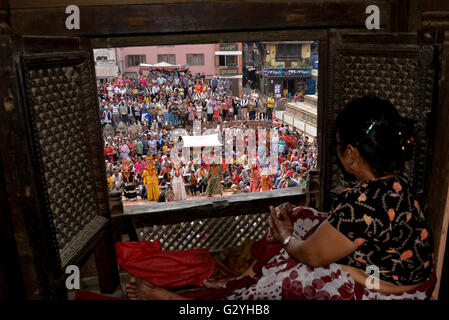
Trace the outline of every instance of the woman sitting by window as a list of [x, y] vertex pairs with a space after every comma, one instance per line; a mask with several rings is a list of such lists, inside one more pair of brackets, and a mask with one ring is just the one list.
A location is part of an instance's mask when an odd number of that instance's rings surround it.
[[[354, 100], [345, 107], [336, 119], [336, 140], [338, 157], [345, 171], [359, 180], [356, 185], [347, 188], [339, 196], [328, 213], [319, 213], [309, 208], [294, 208], [290, 203], [271, 209], [269, 235], [261, 241], [266, 243], [253, 250], [256, 260], [244, 274], [246, 278], [210, 280], [204, 282], [206, 287], [220, 289], [225, 293], [214, 298], [238, 299], [429, 299], [434, 284], [433, 267], [433, 245], [431, 233], [424, 214], [412, 194], [407, 180], [401, 173], [406, 160], [410, 157], [413, 142], [411, 125], [407, 119], [400, 117], [396, 109], [387, 101], [377, 98], [365, 97]], [[178, 294], [134, 278], [126, 285], [129, 299], [178, 299], [198, 297]], [[271, 254], [267, 253], [276, 245], [278, 249]]]

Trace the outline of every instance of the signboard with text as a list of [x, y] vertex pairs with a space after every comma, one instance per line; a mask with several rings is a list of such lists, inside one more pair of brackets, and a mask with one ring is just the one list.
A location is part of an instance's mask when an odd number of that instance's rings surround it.
[[118, 71], [118, 67], [116, 66], [96, 66], [95, 68], [96, 76], [99, 77], [114, 77], [117, 75]]
[[220, 69], [220, 74], [223, 75], [234, 75], [239, 74], [239, 72], [238, 68], [228, 68], [224, 69]]
[[220, 44], [220, 51], [238, 51], [238, 44]]
[[310, 77], [311, 75], [311, 68], [265, 68], [267, 69], [263, 69], [263, 74], [267, 76], [268, 77]]

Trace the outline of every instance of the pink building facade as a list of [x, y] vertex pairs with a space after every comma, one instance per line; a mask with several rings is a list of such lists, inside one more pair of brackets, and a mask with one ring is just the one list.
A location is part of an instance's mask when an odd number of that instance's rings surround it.
[[137, 75], [139, 63], [156, 64], [163, 61], [173, 64], [188, 64], [192, 74], [202, 73], [208, 78], [215, 76], [215, 44], [194, 44], [192, 45], [160, 46], [132, 47], [116, 48], [117, 65], [121, 74], [128, 75], [132, 74]]

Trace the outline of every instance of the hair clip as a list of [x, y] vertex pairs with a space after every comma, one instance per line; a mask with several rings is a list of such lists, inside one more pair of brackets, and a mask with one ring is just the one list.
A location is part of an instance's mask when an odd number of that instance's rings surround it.
[[366, 134], [369, 134], [371, 130], [376, 122], [377, 121], [373, 121], [369, 127], [366, 131]]

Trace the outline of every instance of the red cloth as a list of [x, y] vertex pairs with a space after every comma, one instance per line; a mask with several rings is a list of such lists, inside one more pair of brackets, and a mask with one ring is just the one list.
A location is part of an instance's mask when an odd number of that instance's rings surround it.
[[179, 251], [164, 251], [159, 241], [152, 242], [146, 241], [128, 241], [124, 242], [116, 242], [115, 247], [116, 253], [119, 266], [134, 276], [145, 280], [155, 285], [162, 287], [181, 287], [194, 285], [201, 286], [203, 280], [210, 277], [215, 266], [215, 262], [210, 254], [208, 249], [195, 249]]
[[[220, 289], [213, 289], [185, 292], [181, 294], [186, 297], [198, 300], [220, 300], [225, 298], [231, 294], [234, 290], [250, 286], [256, 283], [256, 279], [249, 276], [246, 276], [240, 279], [229, 281], [226, 288]], [[277, 243], [269, 243], [265, 237], [254, 243], [251, 249], [252, 255], [258, 259], [253, 269], [257, 275], [261, 273], [263, 265], [271, 259], [274, 255], [278, 254], [282, 246]]]

